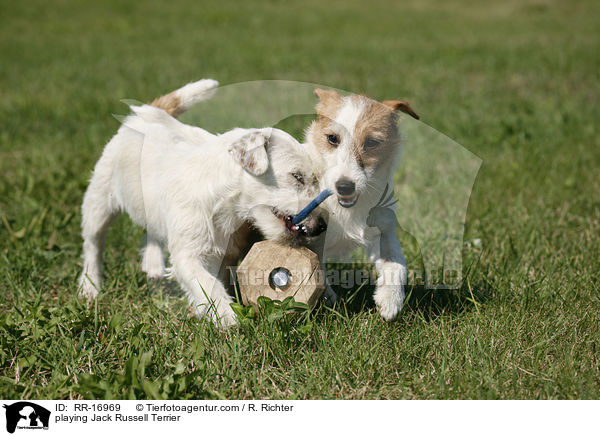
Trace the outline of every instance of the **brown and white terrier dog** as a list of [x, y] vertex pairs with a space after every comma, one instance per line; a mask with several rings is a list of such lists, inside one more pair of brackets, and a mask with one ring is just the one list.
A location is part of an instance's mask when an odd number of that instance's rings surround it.
[[[380, 314], [386, 320], [392, 320], [402, 308], [407, 277], [407, 266], [395, 233], [395, 213], [391, 206], [382, 208], [380, 201], [389, 187], [393, 186], [393, 176], [400, 153], [401, 137], [398, 131], [399, 112], [404, 112], [415, 118], [419, 118], [407, 102], [398, 100], [376, 101], [361, 95], [343, 96], [333, 90], [316, 89], [314, 93], [320, 99], [316, 106], [317, 118], [306, 131], [305, 144], [314, 161], [322, 167], [315, 171], [320, 174], [322, 188], [327, 188], [336, 194], [337, 201], [326, 201], [322, 206], [329, 211], [328, 227], [321, 255], [322, 260], [340, 260], [358, 246], [365, 247], [378, 272], [374, 299]], [[336, 295], [328, 284], [325, 296], [331, 301], [336, 299]]]

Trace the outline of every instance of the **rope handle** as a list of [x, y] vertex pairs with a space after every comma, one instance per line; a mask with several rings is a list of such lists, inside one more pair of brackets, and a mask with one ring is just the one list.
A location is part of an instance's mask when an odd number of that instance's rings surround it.
[[334, 193], [330, 189], [325, 189], [297, 214], [292, 218], [292, 224], [297, 225], [300, 223], [315, 209], [326, 199]]

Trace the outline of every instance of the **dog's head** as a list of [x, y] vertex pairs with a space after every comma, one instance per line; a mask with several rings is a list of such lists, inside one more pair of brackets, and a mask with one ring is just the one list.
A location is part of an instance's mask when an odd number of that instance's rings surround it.
[[327, 215], [321, 208], [317, 208], [301, 223], [295, 226], [292, 222], [292, 217], [311, 201], [320, 191], [320, 182], [314, 163], [306, 152], [306, 148], [287, 133], [277, 129], [262, 129], [243, 137], [231, 145], [229, 150], [235, 161], [246, 170], [240, 203], [243, 213], [247, 213], [248, 218], [261, 232], [266, 239], [277, 240], [294, 245], [309, 243], [327, 229]]
[[400, 139], [397, 128], [398, 112], [405, 112], [418, 120], [418, 116], [407, 103], [399, 100], [390, 100], [379, 102], [360, 95], [342, 96], [333, 90], [316, 89], [314, 93], [320, 99], [316, 106], [317, 118], [308, 129], [307, 138], [309, 145], [315, 147], [325, 161], [325, 171], [323, 175], [323, 184], [337, 194], [338, 203], [345, 208], [351, 207], [358, 201], [360, 194], [368, 189], [377, 173], [390, 169], [399, 149]]

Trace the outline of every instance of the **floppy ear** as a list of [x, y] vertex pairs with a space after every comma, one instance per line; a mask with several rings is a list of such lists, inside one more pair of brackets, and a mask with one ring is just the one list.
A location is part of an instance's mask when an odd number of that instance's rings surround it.
[[400, 111], [408, 114], [414, 118], [418, 120], [420, 117], [416, 113], [406, 101], [398, 100], [388, 100], [381, 102], [385, 105], [391, 108], [396, 111]]
[[268, 140], [265, 136], [253, 132], [245, 135], [241, 138], [230, 145], [228, 150], [234, 159], [244, 168], [255, 176], [259, 176], [263, 174], [267, 171], [269, 164], [269, 160], [266, 148]]

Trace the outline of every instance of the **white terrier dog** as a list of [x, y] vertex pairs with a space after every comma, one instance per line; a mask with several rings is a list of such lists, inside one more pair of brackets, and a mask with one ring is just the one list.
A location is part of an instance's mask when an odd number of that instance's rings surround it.
[[245, 249], [253, 225], [265, 238], [283, 240], [293, 244], [308, 244], [327, 228], [325, 221], [318, 210], [299, 226], [292, 225], [290, 218], [319, 192], [319, 183], [308, 155], [297, 142], [283, 131], [272, 129], [235, 129], [219, 136], [213, 135], [200, 128], [184, 125], [168, 114], [178, 115], [197, 102], [209, 98], [219, 84], [211, 80], [201, 80], [156, 100], [150, 105], [132, 107], [134, 113], [126, 118], [118, 132], [107, 145], [95, 168], [82, 205], [83, 270], [79, 283], [80, 294], [94, 299], [102, 284], [102, 256], [106, 232], [113, 218], [121, 212], [126, 212], [134, 222], [147, 230], [147, 243], [141, 267], [151, 276], [162, 275], [164, 267], [162, 246], [167, 245], [172, 265], [171, 272], [183, 288], [199, 316], [207, 315], [224, 325], [235, 323], [235, 316], [230, 306], [232, 299], [221, 280], [225, 261], [233, 264]]

